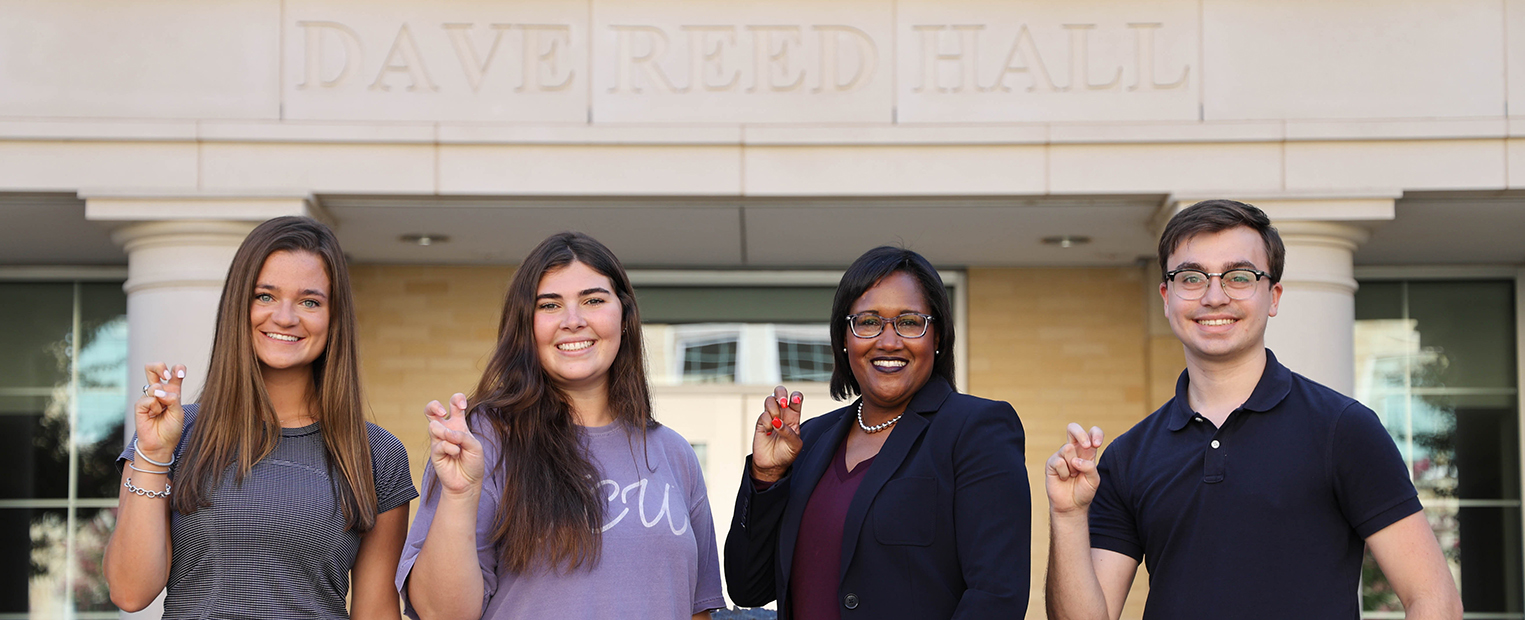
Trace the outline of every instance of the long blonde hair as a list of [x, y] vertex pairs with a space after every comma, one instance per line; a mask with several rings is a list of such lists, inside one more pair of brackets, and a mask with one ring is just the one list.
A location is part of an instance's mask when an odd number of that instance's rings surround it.
[[326, 450], [329, 470], [339, 489], [339, 502], [349, 528], [363, 533], [374, 527], [378, 510], [370, 448], [359, 378], [355, 311], [346, 260], [332, 231], [320, 222], [306, 217], [281, 217], [262, 223], [247, 236], [232, 261], [218, 308], [216, 329], [206, 382], [199, 400], [200, 410], [176, 476], [173, 507], [184, 515], [210, 505], [210, 496], [231, 466], [236, 480], [241, 482], [253, 465], [270, 454], [281, 436], [281, 424], [267, 394], [252, 340], [251, 305], [259, 274], [270, 254], [281, 251], [307, 252], [322, 258], [330, 281], [328, 338], [326, 348], [311, 365], [317, 401], [312, 415], [319, 425]]

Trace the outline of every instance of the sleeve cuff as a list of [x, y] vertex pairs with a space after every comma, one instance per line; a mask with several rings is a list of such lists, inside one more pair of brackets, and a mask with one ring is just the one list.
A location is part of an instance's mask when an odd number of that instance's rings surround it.
[[754, 491], [760, 493], [766, 491], [779, 482], [780, 481], [767, 482], [763, 482], [756, 479], [748, 472], [748, 478], [751, 482]]
[[1422, 510], [1422, 505], [1417, 496], [1411, 496], [1380, 512], [1354, 527], [1357, 533], [1363, 540], [1398, 521]]
[[1143, 560], [1143, 550], [1138, 544], [1092, 531], [1090, 535], [1091, 547], [1095, 549], [1101, 549], [1116, 552], [1131, 557], [1140, 564]]

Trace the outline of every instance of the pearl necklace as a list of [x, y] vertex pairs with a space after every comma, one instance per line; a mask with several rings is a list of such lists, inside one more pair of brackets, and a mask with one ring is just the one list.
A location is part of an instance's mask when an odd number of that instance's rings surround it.
[[863, 403], [861, 400], [857, 408], [857, 422], [860, 428], [865, 432], [870, 434], [882, 431], [896, 424], [903, 414], [897, 415], [893, 418], [881, 424], [873, 426], [869, 426], [864, 423], [862, 413]]

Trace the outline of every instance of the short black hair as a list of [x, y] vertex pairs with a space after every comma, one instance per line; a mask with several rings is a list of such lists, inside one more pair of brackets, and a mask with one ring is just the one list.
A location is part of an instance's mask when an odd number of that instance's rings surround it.
[[951, 353], [955, 340], [955, 332], [947, 290], [935, 268], [922, 255], [908, 249], [891, 246], [881, 246], [870, 250], [854, 261], [844, 274], [835, 293], [830, 324], [830, 334], [834, 363], [830, 385], [831, 396], [839, 401], [860, 395], [861, 391], [858, 381], [852, 373], [845, 347], [849, 326], [846, 318], [855, 302], [865, 293], [886, 277], [897, 272], [907, 273], [917, 282], [933, 317], [932, 326], [938, 340], [937, 348], [950, 350], [950, 355], [936, 355], [931, 375], [943, 378], [956, 389], [954, 357]]
[[1158, 260], [1163, 282], [1168, 269], [1168, 257], [1185, 241], [1199, 234], [1214, 233], [1242, 226], [1259, 233], [1264, 243], [1269, 263], [1269, 278], [1272, 283], [1281, 282], [1285, 263], [1285, 247], [1278, 232], [1267, 215], [1257, 207], [1238, 201], [1223, 199], [1213, 199], [1199, 202], [1175, 214], [1168, 222], [1160, 239], [1158, 249]]

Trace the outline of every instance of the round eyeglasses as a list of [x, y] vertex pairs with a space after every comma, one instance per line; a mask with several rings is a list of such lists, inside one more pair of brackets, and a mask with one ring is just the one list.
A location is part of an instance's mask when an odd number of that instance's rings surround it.
[[1255, 269], [1240, 268], [1231, 269], [1221, 273], [1210, 273], [1197, 269], [1178, 269], [1166, 273], [1166, 278], [1177, 297], [1187, 301], [1199, 300], [1205, 296], [1212, 278], [1219, 278], [1223, 292], [1230, 298], [1236, 300], [1247, 300], [1256, 294], [1258, 281], [1263, 278], [1270, 278], [1269, 274]]
[[904, 338], [920, 338], [926, 334], [930, 322], [934, 320], [932, 316], [911, 312], [907, 312], [891, 318], [883, 317], [875, 313], [863, 313], [848, 315], [846, 319], [854, 336], [866, 339], [878, 337], [882, 333], [887, 322], [892, 323], [895, 333]]

